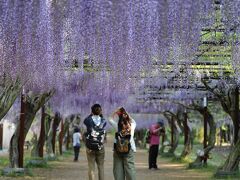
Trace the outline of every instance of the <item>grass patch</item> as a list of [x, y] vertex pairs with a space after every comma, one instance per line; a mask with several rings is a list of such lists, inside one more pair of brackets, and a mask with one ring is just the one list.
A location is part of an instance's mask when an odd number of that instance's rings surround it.
[[216, 166], [211, 165], [207, 164], [202, 166], [201, 166], [197, 168], [186, 168], [189, 169], [193, 169], [198, 172], [202, 172], [200, 173], [205, 172], [215, 172], [216, 171], [218, 167]]
[[68, 151], [64, 151], [62, 155], [64, 157], [69, 157], [74, 155], [74, 154], [73, 150], [66, 150]]
[[55, 156], [50, 156], [50, 155], [43, 158], [47, 161], [58, 161], [60, 159], [58, 157], [54, 155]]
[[9, 158], [7, 157], [1, 157], [0, 160], [0, 167], [7, 167], [5, 166], [9, 165]]
[[[215, 148], [215, 149], [212, 150], [209, 156], [210, 156], [210, 159], [208, 159], [207, 164], [207, 165], [195, 170], [201, 172], [201, 173], [206, 172], [210, 172], [214, 173], [225, 161], [227, 157], [229, 152], [227, 151], [220, 150], [220, 151]], [[202, 149], [204, 147], [200, 144], [194, 144], [192, 151], [187, 157], [183, 159], [179, 158], [184, 147], [184, 145], [183, 144], [179, 144], [174, 154], [175, 154], [175, 157], [171, 156], [172, 160], [170, 161], [174, 162], [186, 164], [186, 167], [188, 167], [188, 164], [195, 161], [196, 157], [197, 157], [196, 153], [198, 149]], [[164, 153], [159, 156], [162, 159], [168, 159], [170, 158], [165, 156], [165, 155], [169, 148], [165, 148]]]
[[224, 175], [214, 174], [212, 178], [215, 179], [240, 179], [240, 172], [237, 172], [232, 174], [227, 175], [229, 174]]
[[36, 159], [32, 159], [26, 162], [26, 166], [24, 167], [29, 168], [47, 168], [51, 167], [48, 165], [46, 160], [41, 158], [34, 158]]
[[[28, 168], [24, 168], [24, 170], [20, 170], [17, 168], [12, 168], [14, 169], [8, 168], [4, 169], [1, 172], [1, 177], [24, 177], [29, 176], [27, 177], [32, 177], [34, 176], [32, 170]], [[21, 167], [20, 169], [22, 169]]]
[[172, 161], [173, 162], [177, 162], [187, 164], [191, 162], [192, 160], [188, 157], [182, 158], [179, 156], [177, 156], [173, 158]]

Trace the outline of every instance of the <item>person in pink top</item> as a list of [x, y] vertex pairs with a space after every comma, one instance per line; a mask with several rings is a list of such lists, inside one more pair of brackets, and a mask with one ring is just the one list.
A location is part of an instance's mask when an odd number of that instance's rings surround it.
[[149, 146], [150, 144], [149, 153], [149, 160], [148, 158], [149, 165], [149, 169], [153, 169], [157, 170], [158, 168], [157, 163], [157, 159], [159, 148], [160, 138], [160, 134], [163, 133], [164, 127], [164, 123], [162, 121], [158, 121], [158, 122], [150, 126], [152, 127], [149, 128], [150, 136], [150, 141]]

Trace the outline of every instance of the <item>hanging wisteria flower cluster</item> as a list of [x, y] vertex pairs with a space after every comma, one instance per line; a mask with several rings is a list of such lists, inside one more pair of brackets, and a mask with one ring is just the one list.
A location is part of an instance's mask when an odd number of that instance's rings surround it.
[[[77, 105], [85, 105], [86, 103], [100, 101], [118, 102], [139, 87], [139, 81], [142, 87], [153, 84], [158, 88], [171, 86], [177, 83], [188, 86], [192, 81], [189, 68], [194, 62], [196, 53], [199, 47], [202, 27], [210, 27], [214, 24], [215, 12], [213, 0], [200, 0], [196, 1], [190, 0], [173, 0], [169, 1], [161, 0], [95, 0], [91, 1], [83, 0], [17, 0], [13, 1], [3, 0], [0, 3], [0, 75], [13, 77], [20, 76], [27, 89], [35, 91], [43, 91], [54, 88], [59, 92], [55, 94], [61, 98], [56, 98], [56, 104], [62, 104], [58, 101], [72, 103]], [[230, 31], [235, 27], [235, 32], [239, 32], [239, 10], [236, 5], [240, 4], [238, 0], [221, 2], [222, 21]], [[186, 81], [169, 83], [171, 79], [184, 73]], [[137, 81], [153, 74], [157, 75], [153, 78]], [[239, 52], [236, 48], [234, 56], [237, 62]]]
[[235, 78], [238, 84], [240, 83], [240, 78], [239, 74], [240, 68], [240, 59], [239, 61], [240, 53], [239, 39], [240, 29], [240, 11], [239, 7], [240, 5], [240, 1], [238, 0], [233, 0], [229, 1], [221, 1], [221, 9], [222, 19], [221, 19], [224, 26], [225, 31], [225, 35], [229, 43], [232, 47], [231, 49], [232, 51], [232, 65], [234, 72]]
[[94, 1], [76, 0], [63, 1], [48, 0], [22, 1], [20, 0], [12, 1], [3, 0], [1, 4], [2, 13], [1, 14], [1, 66], [2, 72], [13, 75], [20, 75], [24, 80], [28, 80], [30, 84], [38, 85], [43, 84], [54, 84], [65, 69], [66, 64], [77, 61], [82, 72], [84, 63], [92, 65], [92, 68], [99, 69], [106, 71], [113, 71], [112, 75], [119, 75], [131, 77], [147, 67], [151, 67], [154, 56], [160, 64], [169, 61], [177, 65], [180, 57], [189, 57], [197, 48], [198, 40], [201, 28], [205, 22], [201, 21], [210, 13], [212, 1], [179, 1], [175, 0], [171, 1], [156, 1], [152, 0], [138, 1], [129, 0], [113, 1], [102, 0]]

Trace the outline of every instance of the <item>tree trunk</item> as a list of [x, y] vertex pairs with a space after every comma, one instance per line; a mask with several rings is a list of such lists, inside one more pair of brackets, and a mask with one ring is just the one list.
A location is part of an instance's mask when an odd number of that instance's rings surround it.
[[[33, 96], [29, 97], [28, 95], [26, 98], [26, 109], [24, 125], [23, 134], [23, 140], [25, 140], [27, 134], [30, 128], [35, 116], [37, 112], [44, 104], [53, 94], [53, 93], [51, 90], [50, 92], [42, 94], [43, 95]], [[20, 124], [19, 122], [10, 142], [10, 147], [9, 151], [10, 157], [10, 167], [15, 168], [15, 167], [19, 167], [19, 151], [18, 146], [19, 148], [19, 143], [20, 131], [22, 130], [20, 126]]]
[[40, 135], [38, 140], [34, 147], [33, 146], [32, 153], [32, 157], [43, 158], [44, 156], [44, 145], [47, 138], [47, 132], [49, 132], [50, 127], [52, 118], [51, 117], [51, 116], [45, 113], [45, 106], [43, 110], [42, 108], [41, 126]]
[[54, 119], [52, 129], [53, 133], [52, 140], [52, 145], [53, 153], [56, 154], [55, 147], [56, 141], [57, 129], [61, 121], [61, 118], [59, 113], [56, 113]]
[[80, 114], [76, 114], [75, 116], [74, 114], [74, 120], [73, 118], [72, 124], [75, 128], [75, 126], [79, 127], [81, 122], [81, 119]]
[[216, 125], [214, 121], [213, 117], [207, 108], [202, 108], [199, 112], [204, 116], [206, 116], [206, 119], [210, 129], [207, 141], [207, 145], [203, 150], [201, 153], [199, 153], [195, 161], [194, 162], [189, 164], [189, 167], [192, 168], [197, 168], [203, 166], [204, 159], [205, 160], [209, 158], [209, 152], [214, 148], [216, 139]]
[[168, 140], [166, 133], [163, 135], [162, 136], [162, 141], [161, 146], [159, 150], [159, 154], [162, 155], [164, 154], [164, 151], [167, 145], [164, 144], [164, 142]]
[[3, 124], [0, 124], [0, 150], [4, 149], [3, 148]]
[[190, 154], [193, 146], [192, 141], [193, 135], [191, 130], [189, 126], [188, 125], [187, 119], [187, 115], [185, 112], [184, 115], [183, 125], [184, 131], [184, 148], [180, 156], [180, 158], [184, 158]]
[[16, 168], [20, 167], [19, 164], [19, 156], [18, 141], [20, 132], [19, 123], [18, 121], [17, 127], [10, 141], [9, 157], [10, 167], [12, 168]]
[[238, 87], [232, 87], [229, 91], [229, 100], [231, 103], [231, 105], [229, 111], [229, 115], [230, 115], [233, 122], [234, 129], [234, 133], [233, 137], [234, 143], [235, 145], [238, 141], [240, 136], [239, 131], [240, 126], [239, 113], [239, 91]]
[[21, 107], [19, 125], [19, 129], [18, 146], [19, 157], [18, 160], [18, 167], [23, 168], [23, 164], [24, 148], [24, 143], [25, 139], [24, 134], [24, 129], [27, 109], [27, 103], [25, 97], [26, 99], [25, 95], [22, 94], [21, 97]]
[[37, 147], [38, 156], [42, 158], [43, 158], [43, 154], [44, 156], [43, 152], [45, 140], [45, 120], [46, 116], [45, 111], [45, 106], [43, 106], [42, 109], [41, 123], [41, 127], [40, 132], [39, 139]]
[[73, 119], [72, 114], [71, 116], [66, 118], [63, 126], [64, 126], [63, 136], [64, 140], [63, 140], [65, 143], [65, 149], [68, 150], [69, 148], [69, 143], [68, 145], [69, 141], [68, 139], [69, 135], [69, 130], [71, 122], [72, 124]]
[[168, 154], [170, 154], [174, 155], [174, 153], [178, 145], [179, 138], [179, 134], [176, 123], [175, 124], [174, 117], [172, 117], [170, 122], [169, 123], [171, 124], [172, 128], [172, 138], [171, 147], [168, 151]]
[[45, 136], [44, 140], [46, 141], [46, 150], [48, 154], [48, 145], [49, 147], [48, 143], [49, 139], [49, 135], [51, 131], [52, 123], [53, 123], [52, 120], [53, 122], [53, 117], [51, 117], [48, 113], [47, 116], [45, 120], [45, 126], [44, 124], [45, 128]]
[[203, 81], [203, 83], [207, 89], [218, 97], [220, 101], [224, 111], [229, 114], [233, 122], [234, 129], [233, 142], [233, 146], [231, 151], [226, 161], [222, 167], [220, 167], [216, 174], [216, 176], [221, 176], [228, 175], [232, 173], [233, 175], [236, 171], [236, 168], [238, 171], [239, 159], [239, 136], [240, 138], [239, 130], [240, 126], [239, 113], [239, 88], [236, 84], [232, 84], [230, 88], [226, 90], [220, 89], [218, 91], [214, 91], [214, 88], [211, 88], [207, 83]]
[[21, 83], [19, 78], [18, 78], [14, 81], [10, 80], [5, 83], [3, 88], [1, 89], [0, 90], [0, 121], [7, 113], [15, 101], [17, 97], [20, 93], [21, 89], [22, 88]]
[[37, 135], [38, 134], [34, 133], [32, 138], [31, 141], [32, 146], [31, 153], [31, 157], [38, 157], [37, 154], [34, 154], [37, 152], [37, 148], [36, 150], [38, 143]]
[[61, 156], [62, 154], [62, 149], [63, 139], [64, 129], [63, 120], [61, 120], [61, 130], [59, 134], [59, 152]]
[[66, 145], [66, 150], [69, 150], [70, 138], [70, 133], [68, 128], [67, 132]]
[[56, 131], [61, 119], [60, 115], [57, 111], [57, 113], [55, 113], [54, 119], [52, 123], [51, 128], [49, 131], [47, 139], [47, 152], [49, 158], [50, 156], [50, 159], [55, 157], [55, 143], [56, 135]]
[[240, 141], [239, 136], [240, 138], [239, 129], [239, 122], [240, 124], [239, 117], [239, 90], [237, 86], [234, 86], [234, 87], [230, 89], [228, 95], [230, 104], [228, 112], [232, 119], [234, 128], [234, 134], [233, 141], [234, 143], [230, 153], [228, 157], [223, 166], [219, 168], [215, 175], [216, 176], [223, 176], [234, 175], [239, 171], [240, 151]]
[[71, 116], [67, 118], [64, 124], [64, 136], [66, 144], [66, 150], [69, 150], [70, 146], [71, 138], [73, 136], [73, 132], [75, 127], [79, 127], [81, 120], [80, 115], [78, 114], [72, 114]]
[[225, 177], [230, 175], [234, 175], [238, 174], [239, 170], [240, 153], [240, 139], [232, 149], [228, 157], [223, 166], [218, 169], [215, 175], [217, 177]]

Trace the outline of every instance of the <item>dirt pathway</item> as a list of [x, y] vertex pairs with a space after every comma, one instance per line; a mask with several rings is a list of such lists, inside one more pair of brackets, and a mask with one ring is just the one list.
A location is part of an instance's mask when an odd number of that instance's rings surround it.
[[[189, 180], [198, 179], [210, 179], [212, 174], [209, 172], [199, 172], [192, 170], [186, 170], [185, 165], [181, 164], [174, 163], [167, 159], [163, 159], [159, 158], [158, 163], [160, 170], [149, 170], [147, 163], [148, 155], [146, 150], [138, 150], [136, 154], [136, 162], [137, 180], [155, 180], [162, 179], [160, 180], [181, 179]], [[35, 177], [16, 178], [19, 180], [25, 179], [48, 180], [87, 180], [87, 171], [88, 169], [86, 156], [85, 149], [81, 149], [79, 162], [73, 162], [71, 157], [67, 157], [60, 161], [50, 162], [51, 168], [41, 169], [35, 167], [32, 171]], [[108, 180], [113, 180], [112, 165], [113, 160], [112, 157], [112, 147], [111, 143], [106, 144], [105, 179]], [[14, 178], [8, 178], [0, 177], [0, 179], [16, 179]]]
[[[159, 179], [163, 180], [176, 179], [190, 179], [188, 180], [197, 179], [208, 179], [211, 177], [211, 173], [201, 173], [191, 170], [186, 170], [185, 165], [173, 163], [166, 159], [162, 160], [163, 159], [158, 159], [158, 163], [160, 170], [148, 170], [147, 159], [148, 158], [146, 150], [139, 150], [136, 154], [136, 160], [137, 180], [155, 180]], [[87, 180], [87, 171], [88, 169], [87, 164], [87, 160], [85, 155], [85, 151], [81, 151], [79, 162], [76, 163], [72, 162], [72, 158], [67, 158], [60, 162], [50, 163], [55, 165], [53, 169], [36, 169], [32, 172], [37, 175], [33, 179], [38, 179], [61, 180]], [[105, 180], [113, 180], [112, 165], [112, 151], [110, 147], [106, 147], [105, 176]], [[97, 173], [95, 173], [95, 174], [97, 178]]]

